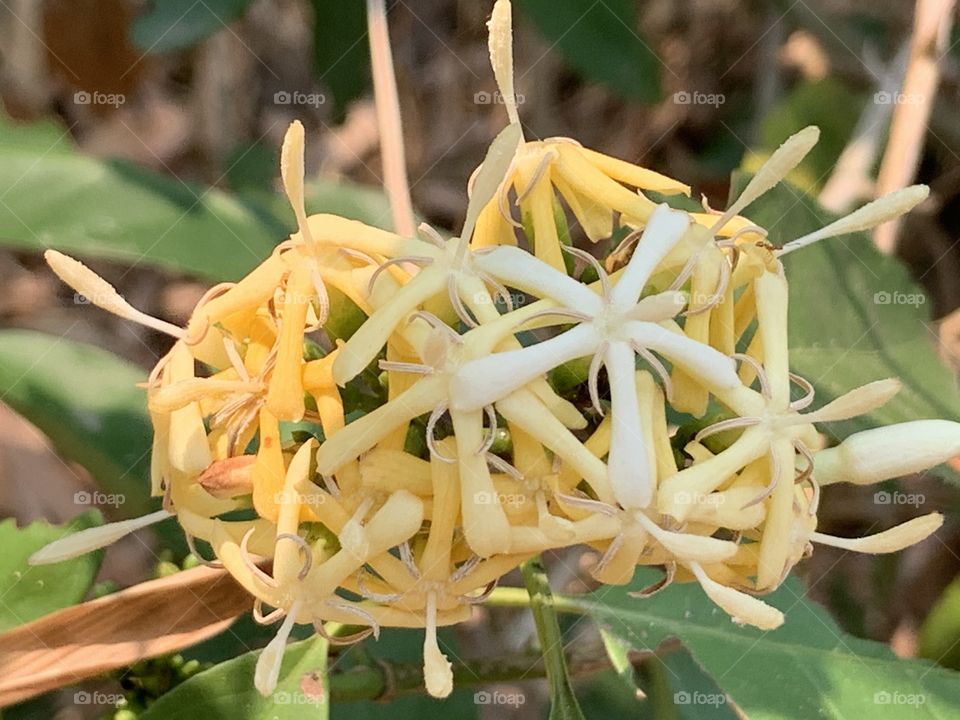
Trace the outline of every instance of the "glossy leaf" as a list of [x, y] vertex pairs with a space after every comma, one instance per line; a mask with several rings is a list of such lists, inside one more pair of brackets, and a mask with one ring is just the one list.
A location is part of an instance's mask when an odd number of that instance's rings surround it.
[[[960, 676], [926, 662], [897, 659], [887, 646], [845, 634], [823, 608], [805, 599], [802, 584], [792, 579], [765, 600], [785, 612], [786, 623], [770, 633], [736, 625], [694, 584], [676, 584], [647, 599], [632, 598], [626, 593], [648, 586], [659, 573], [641, 567], [630, 586], [605, 588], [590, 595], [561, 598], [560, 609], [590, 613], [601, 625], [639, 650], [652, 650], [668, 638], [679, 638], [697, 661], [752, 720], [787, 720], [816, 717], [837, 720], [856, 720], [870, 714], [887, 720], [955, 717], [960, 711]], [[724, 704], [715, 698], [695, 696], [695, 687], [678, 689], [675, 704]]]
[[99, 525], [101, 521], [98, 513], [92, 512], [76, 517], [68, 526], [56, 527], [43, 522], [36, 522], [18, 529], [15, 519], [8, 519], [0, 523], [0, 580], [0, 632], [26, 623], [59, 609], [73, 605], [83, 600], [92, 586], [100, 565], [103, 553], [92, 553], [54, 565], [32, 567], [27, 564], [28, 557], [47, 544], [72, 532]]
[[116, 509], [121, 516], [138, 516], [153, 507], [148, 501], [149, 455], [152, 433], [145, 407], [145, 391], [135, 386], [147, 378], [144, 370], [100, 348], [37, 332], [24, 330], [0, 330], [0, 398], [47, 435], [61, 455], [82, 465], [90, 472], [103, 492], [123, 497]]
[[631, 0], [607, 0], [603, 3], [589, 0], [517, 0], [516, 7], [529, 18], [548, 41], [574, 69], [590, 80], [602, 83], [626, 98], [650, 103], [658, 99], [660, 63], [650, 43], [639, 35], [637, 4]]

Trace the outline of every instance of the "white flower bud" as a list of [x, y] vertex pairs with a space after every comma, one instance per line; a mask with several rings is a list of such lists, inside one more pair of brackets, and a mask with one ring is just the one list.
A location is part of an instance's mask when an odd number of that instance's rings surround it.
[[960, 454], [960, 423], [944, 420], [918, 420], [868, 430], [853, 434], [837, 446], [818, 452], [815, 456], [814, 477], [821, 486], [842, 482], [865, 485], [924, 471]]

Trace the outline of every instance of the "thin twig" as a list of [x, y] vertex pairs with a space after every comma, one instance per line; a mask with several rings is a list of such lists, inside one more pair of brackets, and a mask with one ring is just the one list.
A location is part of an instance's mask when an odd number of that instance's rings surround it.
[[415, 236], [416, 227], [407, 174], [400, 108], [386, 14], [385, 0], [367, 0], [368, 25], [375, 103], [379, 129], [381, 156], [384, 178], [384, 188], [390, 202], [395, 232], [407, 237]]
[[[946, 52], [953, 21], [953, 10], [957, 0], [917, 0], [909, 60], [901, 94], [891, 97], [894, 107], [889, 139], [881, 164], [876, 190], [878, 197], [906, 186], [912, 182], [918, 167], [931, 112], [940, 77], [939, 61]], [[892, 221], [876, 227], [873, 241], [881, 252], [892, 255], [896, 249], [898, 221]]]

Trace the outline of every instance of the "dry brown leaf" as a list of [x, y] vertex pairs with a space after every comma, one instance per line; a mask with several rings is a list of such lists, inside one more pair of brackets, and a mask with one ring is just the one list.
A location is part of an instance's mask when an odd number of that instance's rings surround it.
[[50, 690], [130, 665], [136, 661], [173, 652], [195, 644], [224, 630], [239, 616], [252, 608], [252, 599], [224, 570], [199, 567], [163, 578], [143, 583], [110, 595], [56, 612], [0, 635], [0, 708]]

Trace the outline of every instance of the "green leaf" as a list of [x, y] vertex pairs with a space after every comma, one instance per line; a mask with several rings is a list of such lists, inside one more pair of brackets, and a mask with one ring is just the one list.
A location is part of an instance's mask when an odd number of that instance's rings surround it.
[[0, 556], [0, 632], [32, 621], [51, 612], [79, 603], [85, 598], [94, 581], [102, 559], [102, 552], [92, 553], [53, 565], [31, 567], [26, 563], [29, 556], [51, 542], [71, 533], [101, 524], [100, 513], [93, 511], [76, 517], [68, 526], [56, 527], [40, 521], [19, 529], [12, 518], [0, 523], [0, 547], [4, 548]]
[[322, 720], [329, 715], [329, 694], [327, 688], [327, 642], [318, 636], [310, 639], [289, 644], [284, 655], [279, 684], [274, 694], [268, 698], [261, 696], [253, 684], [255, 666], [261, 651], [250, 652], [217, 665], [194, 676], [160, 698], [138, 717], [142, 720], [193, 720], [198, 717], [207, 720], [299, 720], [307, 717]]
[[0, 119], [0, 185], [5, 188], [0, 208], [0, 245], [23, 249], [42, 250], [51, 246], [69, 253], [114, 259], [129, 265], [141, 264], [187, 273], [209, 280], [235, 280], [257, 265], [286, 233], [283, 224], [216, 189], [204, 189], [162, 176], [126, 162], [97, 160], [78, 153], [63, 132], [55, 138], [49, 126], [20, 128]]
[[919, 655], [946, 667], [960, 671], [960, 577], [957, 577], [944, 591], [922, 625], [919, 636]]
[[530, 598], [530, 606], [535, 622], [539, 640], [547, 671], [547, 676], [551, 692], [551, 702], [549, 720], [585, 720], [573, 690], [566, 661], [564, 643], [553, 602], [552, 592], [544, 569], [538, 558], [524, 562], [520, 569]]
[[135, 386], [147, 376], [142, 369], [100, 348], [29, 330], [0, 330], [0, 399], [44, 432], [62, 455], [83, 465], [92, 475], [103, 492], [119, 496], [118, 513], [126, 517], [144, 513], [153, 507], [148, 500], [149, 455], [152, 433], [145, 407], [145, 392]]
[[243, 15], [253, 0], [153, 0], [146, 11], [133, 21], [130, 34], [133, 44], [145, 53], [157, 54], [189, 48], [222, 29]]
[[[960, 399], [954, 377], [936, 353], [937, 332], [930, 323], [928, 299], [898, 260], [880, 255], [865, 232], [824, 240], [783, 258], [790, 287], [790, 368], [814, 384], [818, 407], [854, 388], [876, 379], [899, 377], [905, 388], [886, 406], [858, 418], [821, 426], [838, 439], [868, 427], [926, 418], [960, 419]], [[769, 242], [779, 246], [833, 220], [814, 200], [792, 186], [781, 184], [750, 205], [745, 215], [770, 231]], [[746, 178], [738, 174], [734, 183], [740, 189], [746, 184]]]
[[[844, 720], [873, 716], [888, 720], [956, 717], [960, 710], [960, 676], [923, 661], [897, 659], [887, 646], [844, 634], [824, 609], [804, 598], [804, 588], [794, 578], [765, 599], [785, 612], [786, 623], [771, 633], [736, 625], [708, 599], [696, 584], [674, 585], [647, 599], [631, 598], [628, 593], [650, 585], [659, 572], [641, 567], [630, 586], [605, 588], [591, 595], [557, 597], [558, 611], [588, 613], [609, 631], [639, 650], [654, 649], [667, 638], [679, 638], [702, 666], [752, 720], [789, 720], [813, 717]], [[694, 704], [693, 688], [683, 688], [691, 696], [689, 704]], [[713, 700], [704, 697], [704, 706]]]
[[572, 67], [588, 79], [605, 84], [625, 98], [646, 102], [655, 102], [659, 97], [659, 60], [648, 42], [638, 34], [637, 4], [631, 0], [606, 0], [600, 3], [589, 0], [518, 0], [517, 7], [526, 14], [551, 45], [557, 50]]
[[370, 85], [369, 43], [367, 33], [366, 6], [363, 0], [311, 0], [314, 16], [314, 57], [317, 79], [330, 90], [340, 119], [344, 115], [348, 104], [365, 93]]

